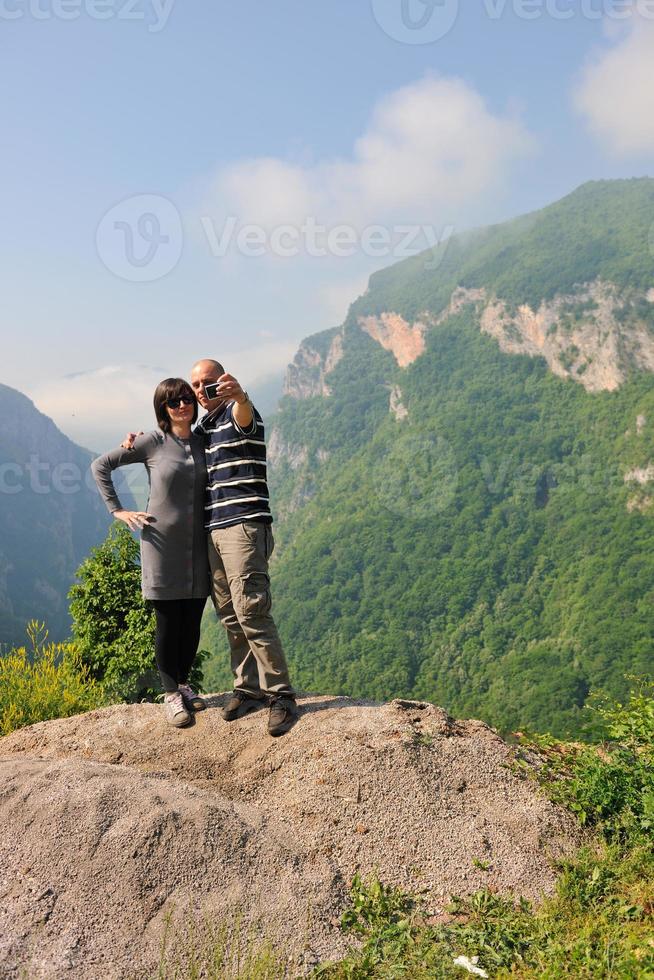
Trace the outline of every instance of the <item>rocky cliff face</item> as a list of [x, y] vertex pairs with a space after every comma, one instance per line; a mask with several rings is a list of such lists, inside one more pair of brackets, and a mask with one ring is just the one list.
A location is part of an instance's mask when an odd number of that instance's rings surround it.
[[[485, 290], [456, 287], [446, 308], [437, 314], [425, 310], [413, 323], [392, 311], [357, 318], [359, 327], [386, 350], [392, 353], [399, 367], [408, 367], [424, 353], [427, 333], [467, 306], [474, 306], [481, 330], [494, 338], [505, 353], [544, 357], [553, 374], [579, 382], [589, 391], [616, 390], [632, 371], [643, 370], [654, 372], [654, 288], [644, 291], [621, 289], [600, 279], [579, 287], [576, 291], [542, 302], [536, 310], [525, 304], [513, 309], [501, 298], [489, 296]], [[343, 355], [342, 333], [338, 333], [325, 356], [303, 344], [288, 371], [285, 392], [297, 398], [330, 394], [327, 375]], [[396, 413], [397, 392], [391, 400], [390, 410]]]
[[391, 412], [398, 421], [402, 421], [408, 417], [408, 411], [403, 403], [401, 388], [397, 385], [391, 386], [389, 407]]
[[556, 297], [552, 301], [542, 302], [536, 311], [525, 305], [512, 312], [500, 299], [493, 299], [482, 308], [480, 324], [482, 330], [495, 338], [504, 352], [544, 356], [553, 374], [580, 382], [588, 391], [615, 390], [624, 382], [631, 371], [638, 370], [654, 371], [654, 320], [648, 307], [652, 305], [652, 291], [641, 293], [618, 289], [613, 284], [598, 280], [579, 288], [575, 293]]
[[306, 398], [314, 396], [327, 396], [331, 393], [325, 378], [343, 356], [343, 330], [332, 331], [332, 338], [324, 350], [317, 348], [313, 338], [304, 341], [300, 346], [292, 364], [288, 366], [283, 389], [283, 394], [298, 398]]
[[[302, 342], [292, 363], [288, 366], [284, 382], [283, 393], [296, 399], [305, 399], [313, 397], [329, 397], [332, 391], [326, 378], [343, 357], [343, 330], [339, 328], [310, 337]], [[275, 476], [286, 467], [299, 474], [292, 497], [280, 511], [280, 517], [293, 512], [315, 494], [315, 482], [310, 472], [312, 467], [325, 461], [329, 454], [320, 448], [316, 453], [310, 453], [308, 447], [291, 442], [283, 436], [278, 428], [273, 426], [268, 440], [267, 457], [271, 473]]]
[[273, 428], [269, 437], [267, 447], [267, 463], [273, 469], [282, 463], [286, 463], [292, 470], [296, 470], [305, 465], [309, 457], [309, 452], [307, 446], [296, 445], [284, 439], [278, 429]]
[[359, 318], [359, 326], [384, 348], [392, 353], [400, 367], [406, 367], [415, 361], [425, 350], [425, 334], [428, 328], [427, 323], [419, 320], [411, 324], [407, 323], [400, 315], [392, 312], [387, 312], [377, 316], [367, 316]]
[[317, 470], [330, 456], [329, 452], [321, 447], [314, 451], [305, 445], [297, 444], [284, 438], [278, 428], [273, 428], [268, 442], [267, 455], [271, 480], [282, 479], [289, 470], [293, 477], [293, 488], [291, 494], [282, 501], [276, 501], [276, 512], [279, 519], [284, 519], [292, 514], [314, 497], [317, 490]]

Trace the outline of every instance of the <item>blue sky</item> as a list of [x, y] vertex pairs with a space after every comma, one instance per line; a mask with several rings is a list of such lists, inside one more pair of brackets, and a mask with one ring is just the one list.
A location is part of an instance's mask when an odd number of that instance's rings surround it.
[[[129, 421], [142, 428], [152, 426], [149, 398], [157, 380], [168, 374], [187, 374], [196, 356], [218, 356], [254, 391], [288, 362], [302, 337], [340, 322], [371, 271], [394, 261], [398, 227], [425, 224], [434, 235], [510, 217], [553, 201], [589, 179], [654, 173], [654, 3], [641, 0], [627, 19], [624, 0], [525, 0], [472, 2], [404, 0], [415, 25], [424, 14], [426, 28], [402, 28], [400, 0], [335, 0], [324, 4], [159, 0], [0, 0], [0, 46], [3, 101], [0, 120], [0, 196], [2, 200], [3, 338], [0, 381], [26, 392], [72, 437], [98, 451], [117, 441]], [[304, 219], [309, 215], [324, 228], [350, 227], [346, 254], [307, 255]], [[250, 255], [232, 240], [222, 255], [214, 248], [230, 215], [237, 229], [248, 224], [264, 254]], [[372, 224], [388, 230], [392, 242], [385, 254], [369, 255], [361, 243]], [[152, 265], [131, 265], [124, 255], [130, 233], [135, 255], [168, 238]], [[298, 233], [285, 257], [272, 241], [282, 225]], [[137, 224], [142, 210], [159, 223]], [[444, 36], [428, 38], [440, 24]]]

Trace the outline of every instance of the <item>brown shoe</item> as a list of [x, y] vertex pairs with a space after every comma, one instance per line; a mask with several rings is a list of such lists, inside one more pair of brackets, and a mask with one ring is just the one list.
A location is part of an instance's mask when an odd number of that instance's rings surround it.
[[289, 731], [296, 721], [298, 716], [298, 711], [296, 701], [292, 696], [284, 695], [280, 695], [271, 699], [268, 726], [268, 731], [271, 736], [276, 737], [284, 734]]
[[232, 721], [243, 716], [261, 705], [263, 700], [262, 698], [256, 698], [246, 693], [239, 690], [235, 690], [226, 701], [222, 709], [222, 718], [227, 721]]

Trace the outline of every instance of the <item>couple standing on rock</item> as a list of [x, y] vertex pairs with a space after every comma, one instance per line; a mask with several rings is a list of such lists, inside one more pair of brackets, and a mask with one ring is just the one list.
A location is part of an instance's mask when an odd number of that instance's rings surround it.
[[[272, 615], [268, 564], [274, 545], [266, 472], [266, 454], [263, 421], [238, 381], [215, 360], [203, 359], [193, 366], [190, 384], [181, 378], [167, 378], [155, 388], [154, 407], [158, 428], [146, 434], [130, 435], [120, 447], [95, 459], [91, 467], [100, 492], [112, 516], [141, 534], [142, 592], [154, 607], [156, 620], [155, 657], [163, 689], [166, 717], [177, 728], [190, 723], [192, 711], [207, 707], [203, 699], [188, 685], [189, 674], [198, 649], [202, 613], [209, 593], [229, 639], [235, 689], [221, 710], [225, 721], [235, 720], [266, 701], [270, 704], [268, 732], [275, 737], [289, 731], [297, 716], [297, 707], [282, 646]], [[146, 512], [124, 510], [110, 476], [114, 468], [138, 462], [145, 464], [151, 489]], [[207, 412], [198, 423], [198, 403]]]

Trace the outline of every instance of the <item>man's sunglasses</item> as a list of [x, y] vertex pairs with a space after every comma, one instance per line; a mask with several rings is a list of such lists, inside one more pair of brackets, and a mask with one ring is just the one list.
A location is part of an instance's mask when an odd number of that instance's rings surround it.
[[185, 405], [193, 405], [195, 402], [195, 397], [188, 395], [180, 395], [182, 396], [169, 398], [166, 403], [169, 408], [178, 409], [182, 403]]

